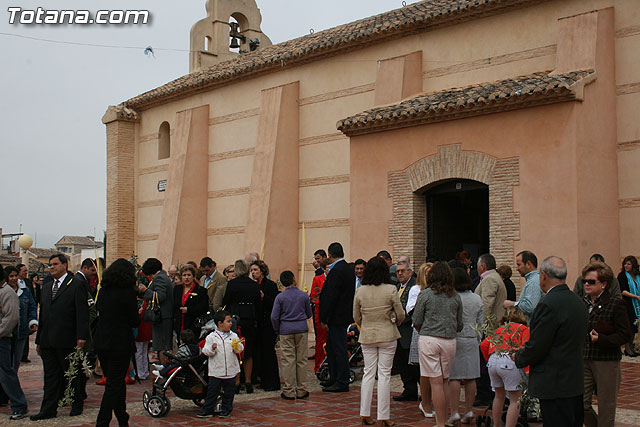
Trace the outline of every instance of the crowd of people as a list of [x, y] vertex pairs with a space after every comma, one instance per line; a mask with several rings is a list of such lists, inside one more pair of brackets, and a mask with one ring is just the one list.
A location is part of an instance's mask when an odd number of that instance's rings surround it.
[[[78, 273], [71, 273], [65, 255], [57, 254], [49, 259], [49, 275], [29, 279], [24, 264], [0, 270], [0, 403], [10, 403], [13, 421], [27, 416], [27, 403], [18, 378], [19, 363], [28, 363], [28, 337], [33, 334], [44, 372], [44, 393], [40, 409], [31, 420], [56, 418], [60, 399], [69, 396], [70, 416], [82, 415], [87, 377], [81, 369], [69, 379], [70, 363], [79, 368], [83, 357], [101, 370], [105, 388], [96, 424], [107, 427], [114, 414], [120, 426], [129, 424], [126, 409], [126, 383], [148, 378], [150, 370], [161, 380], [170, 373], [172, 360], [187, 359], [201, 352], [208, 358], [209, 389], [200, 417], [231, 415], [235, 393], [254, 393], [254, 385], [266, 391], [280, 390], [282, 400], [306, 399], [310, 396], [307, 383], [308, 322], [311, 318], [315, 337], [314, 367], [317, 372], [323, 363], [328, 364], [328, 380], [321, 382], [323, 393], [349, 393], [350, 373], [347, 332], [352, 324], [357, 324], [364, 363], [359, 414], [363, 425], [372, 425], [371, 402], [377, 380], [377, 422], [392, 426], [390, 376], [400, 373], [403, 389], [392, 401], [418, 402], [416, 410], [439, 426], [475, 422], [474, 405], [491, 406], [495, 426], [502, 425], [502, 413], [508, 400], [505, 426], [515, 426], [519, 418], [539, 407], [544, 426], [614, 425], [620, 377], [621, 346], [627, 356], [638, 356], [633, 343], [640, 314], [640, 271], [636, 256], [625, 256], [617, 278], [599, 253], [592, 256], [572, 290], [566, 285], [567, 267], [563, 259], [550, 255], [539, 265], [535, 253], [522, 250], [513, 261], [524, 282], [518, 297], [509, 265], [498, 266], [492, 254], [482, 254], [475, 263], [467, 250], [448, 261], [427, 260], [414, 271], [409, 256], [399, 256], [395, 264], [388, 250], [348, 264], [340, 242], [314, 252], [315, 273], [309, 294], [299, 289], [294, 273], [284, 270], [274, 282], [267, 264], [254, 252], [219, 271], [216, 262], [209, 257], [165, 270], [159, 259], [148, 258], [138, 270], [131, 260], [117, 259], [104, 270], [103, 260], [84, 260]], [[533, 399], [522, 409], [520, 399], [525, 389]], [[207, 321], [215, 322], [215, 331], [202, 330]], [[598, 412], [591, 406], [594, 393], [598, 393]], [[219, 393], [222, 397], [221, 411], [215, 409]]]

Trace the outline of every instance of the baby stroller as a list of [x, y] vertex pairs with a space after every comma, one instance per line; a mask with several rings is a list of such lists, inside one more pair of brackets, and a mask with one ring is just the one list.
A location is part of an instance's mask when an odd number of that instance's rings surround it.
[[[349, 364], [350, 368], [349, 373], [349, 383], [352, 383], [356, 380], [357, 372], [362, 370], [363, 360], [362, 346], [359, 342], [359, 327], [354, 323], [347, 328], [347, 347]], [[330, 376], [329, 371], [328, 362], [326, 354], [326, 343], [325, 346], [325, 356], [316, 374], [317, 378], [321, 381], [328, 381]]]
[[176, 362], [180, 364], [179, 366], [170, 371], [167, 378], [156, 378], [152, 386], [151, 392], [147, 391], [143, 392], [143, 406], [152, 417], [162, 417], [168, 414], [171, 407], [169, 399], [166, 396], [166, 392], [170, 388], [177, 398], [188, 400], [192, 400], [196, 405], [201, 407], [204, 403], [207, 392], [207, 382], [208, 376], [207, 369], [207, 362], [208, 358], [202, 354], [193, 357], [185, 362], [175, 357], [170, 353], [164, 351], [164, 355], [172, 362]]

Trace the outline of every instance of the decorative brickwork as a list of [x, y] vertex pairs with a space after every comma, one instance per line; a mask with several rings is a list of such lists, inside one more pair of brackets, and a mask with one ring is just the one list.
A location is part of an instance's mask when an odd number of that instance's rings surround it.
[[513, 201], [513, 186], [519, 185], [519, 162], [517, 158], [499, 160], [485, 154], [471, 151], [462, 151], [460, 145], [441, 146], [439, 153], [420, 160], [403, 170], [389, 173], [388, 182], [389, 195], [393, 200], [393, 218], [389, 226], [389, 241], [394, 256], [408, 254], [415, 260], [424, 260], [426, 253], [426, 205], [423, 193], [430, 187], [447, 179], [470, 179], [489, 185], [490, 233], [490, 251], [496, 258], [498, 264], [513, 264], [514, 255], [514, 241], [519, 239], [520, 217], [519, 212], [514, 212]]
[[403, 255], [409, 255], [414, 262], [425, 259], [426, 249], [426, 204], [425, 199], [422, 195], [412, 191], [406, 171], [389, 173], [388, 196], [393, 199], [393, 218], [389, 225], [388, 238], [393, 258]]
[[134, 251], [135, 245], [135, 166], [134, 162], [135, 154], [135, 123], [127, 120], [117, 120], [106, 123], [107, 141], [107, 239], [106, 258], [107, 264], [120, 257], [129, 258]]

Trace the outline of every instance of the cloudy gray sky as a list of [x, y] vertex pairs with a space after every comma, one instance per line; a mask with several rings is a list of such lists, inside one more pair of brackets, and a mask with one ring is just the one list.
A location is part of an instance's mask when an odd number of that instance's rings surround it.
[[[100, 119], [108, 107], [188, 73], [189, 30], [195, 22], [205, 17], [204, 0], [173, 1], [163, 0], [81, 0], [49, 1], [8, 0], [0, 14], [0, 157], [2, 166], [0, 214], [0, 225], [6, 233], [22, 231], [36, 238], [37, 247], [50, 247], [63, 235], [102, 235], [106, 225], [106, 189], [105, 128]], [[401, 0], [256, 0], [263, 16], [262, 30], [276, 43], [307, 34], [311, 28], [317, 31], [403, 6]], [[35, 11], [38, 6], [51, 10], [150, 10], [151, 22], [146, 25], [39, 25], [9, 24], [9, 6]], [[145, 46], [153, 46], [155, 59], [144, 55]], [[107, 45], [116, 47], [85, 46], [81, 44]]]

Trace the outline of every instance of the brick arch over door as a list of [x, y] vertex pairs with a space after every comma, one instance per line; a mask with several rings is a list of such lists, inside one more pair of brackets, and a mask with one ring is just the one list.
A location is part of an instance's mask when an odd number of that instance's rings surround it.
[[393, 216], [389, 226], [389, 241], [394, 257], [409, 254], [415, 262], [416, 268], [426, 257], [426, 205], [424, 191], [435, 184], [450, 179], [470, 179], [489, 185], [490, 252], [496, 257], [496, 263], [512, 265], [514, 261], [514, 242], [520, 238], [520, 213], [514, 211], [513, 200], [513, 186], [519, 185], [519, 158], [497, 159], [482, 153], [462, 150], [460, 144], [442, 146], [437, 154], [424, 158], [414, 163], [404, 170], [388, 173], [388, 195], [393, 201]]

